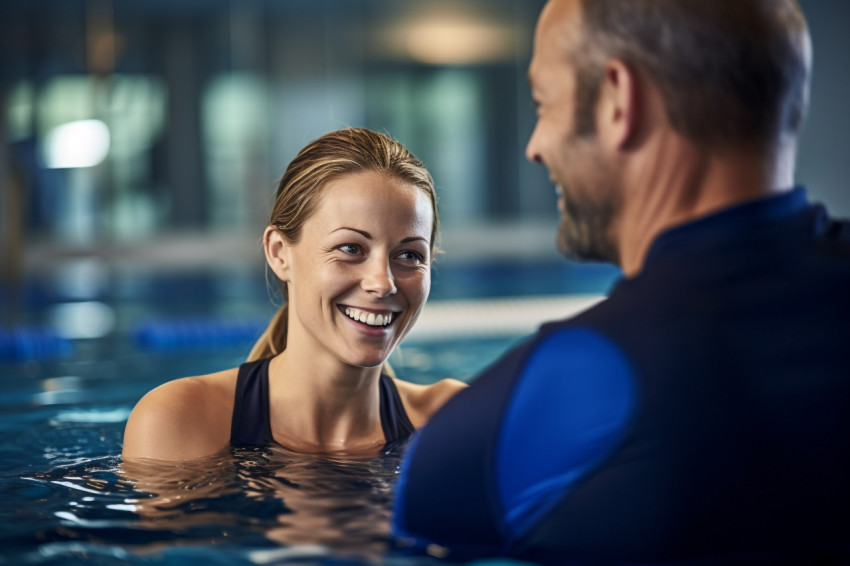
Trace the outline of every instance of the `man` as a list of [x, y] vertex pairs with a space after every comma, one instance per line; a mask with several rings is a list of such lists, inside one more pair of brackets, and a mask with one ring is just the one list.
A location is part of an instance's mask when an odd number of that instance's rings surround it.
[[503, 555], [540, 562], [638, 563], [676, 561], [847, 561], [850, 553], [850, 224], [831, 220], [822, 207], [808, 203], [804, 188], [792, 186], [795, 145], [807, 102], [811, 49], [803, 15], [793, 0], [550, 0], [539, 18], [529, 76], [539, 118], [527, 149], [528, 158], [546, 166], [559, 193], [559, 247], [566, 256], [619, 263], [625, 276], [605, 301], [572, 319], [544, 325], [537, 334], [498, 361], [452, 401], [414, 438], [402, 468], [393, 524], [400, 541], [432, 546], [457, 557]]

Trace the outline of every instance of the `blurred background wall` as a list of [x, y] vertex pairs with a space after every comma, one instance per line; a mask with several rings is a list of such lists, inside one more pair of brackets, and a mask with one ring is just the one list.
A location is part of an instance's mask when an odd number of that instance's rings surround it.
[[[8, 319], [31, 282], [51, 279], [71, 297], [109, 279], [108, 270], [120, 269], [128, 274], [229, 265], [261, 274], [260, 238], [275, 186], [287, 163], [305, 143], [331, 129], [359, 125], [387, 132], [407, 145], [429, 165], [437, 183], [444, 234], [445, 262], [464, 262], [489, 257], [554, 257], [555, 206], [545, 171], [524, 161], [523, 150], [534, 120], [526, 78], [534, 23], [544, 0], [4, 0], [0, 7], [0, 232], [4, 316]], [[850, 3], [839, 0], [801, 0], [814, 37], [815, 65], [811, 110], [800, 148], [798, 179], [836, 213], [850, 217], [850, 114], [845, 107], [850, 97]]]

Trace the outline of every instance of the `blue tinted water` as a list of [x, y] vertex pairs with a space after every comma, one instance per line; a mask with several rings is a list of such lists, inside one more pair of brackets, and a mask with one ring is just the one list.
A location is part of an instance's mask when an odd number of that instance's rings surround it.
[[[48, 329], [53, 340], [57, 303], [107, 305], [112, 328], [100, 338], [69, 339], [70, 350], [61, 347], [26, 350], [33, 355], [0, 358], [0, 564], [301, 564], [404, 564], [438, 562], [437, 558], [409, 556], [388, 538], [387, 528], [400, 451], [369, 459], [344, 461], [286, 453], [283, 449], [240, 451], [178, 466], [129, 467], [119, 458], [124, 425], [132, 407], [143, 394], [166, 380], [234, 367], [243, 361], [248, 347], [243, 334], [213, 343], [195, 340], [193, 347], [158, 348], [139, 341], [139, 328], [176, 317], [263, 320], [273, 311], [259, 278], [205, 273], [125, 278], [117, 276], [102, 291], [85, 297], [63, 296], [60, 287], [41, 280], [14, 292], [16, 312], [5, 311], [7, 320]], [[532, 264], [459, 266], [436, 271], [431, 300], [544, 294], [604, 292], [617, 274], [608, 268], [590, 268], [577, 274], [574, 266]], [[518, 336], [405, 343], [391, 361], [401, 377], [424, 384], [448, 376], [467, 379], [497, 358]], [[8, 338], [13, 342], [21, 336], [4, 320]], [[78, 311], [86, 317], [104, 313], [104, 308]], [[9, 289], [0, 291], [8, 305]]]
[[[141, 395], [166, 379], [213, 371], [239, 364], [243, 350], [185, 357], [181, 354], [162, 355], [123, 352], [109, 360], [76, 360], [1, 365], [0, 416], [0, 564], [128, 564], [205, 562], [210, 564], [345, 563], [419, 563], [392, 546], [387, 534], [390, 505], [400, 457], [399, 451], [371, 459], [342, 461], [290, 454], [281, 449], [257, 452], [243, 451], [178, 466], [128, 468], [119, 457], [124, 425], [132, 407]], [[405, 345], [403, 358], [394, 365], [402, 376], [412, 372], [421, 383], [438, 376], [470, 374], [495, 357], [511, 342], [511, 338]]]

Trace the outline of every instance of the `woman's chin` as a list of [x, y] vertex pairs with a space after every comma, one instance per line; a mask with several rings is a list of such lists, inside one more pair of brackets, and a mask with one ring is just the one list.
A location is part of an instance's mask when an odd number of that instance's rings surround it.
[[371, 355], [349, 356], [346, 361], [353, 366], [363, 368], [373, 368], [382, 366], [387, 361], [389, 354], [384, 355]]

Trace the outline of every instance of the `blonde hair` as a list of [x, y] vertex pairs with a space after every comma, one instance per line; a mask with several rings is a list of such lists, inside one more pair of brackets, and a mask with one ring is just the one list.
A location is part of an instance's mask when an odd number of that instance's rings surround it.
[[[327, 183], [344, 175], [367, 171], [375, 171], [421, 188], [430, 197], [434, 219], [430, 242], [432, 253], [439, 230], [434, 182], [424, 164], [403, 145], [387, 136], [367, 129], [349, 128], [327, 133], [304, 147], [288, 166], [278, 186], [269, 224], [292, 244], [299, 240], [304, 223], [315, 213]], [[248, 362], [279, 354], [286, 348], [288, 324], [288, 311], [285, 303], [276, 313], [249, 353]], [[286, 283], [278, 281], [284, 302], [288, 299]], [[383, 371], [392, 375], [392, 369], [384, 362]]]

